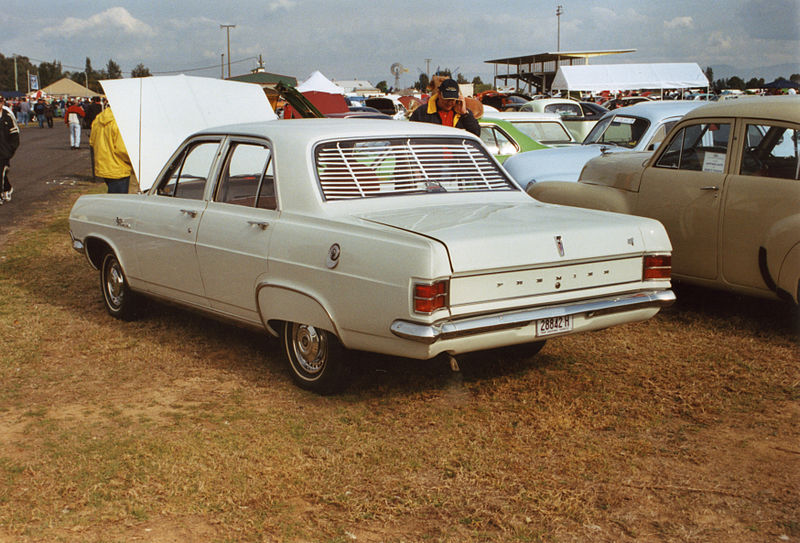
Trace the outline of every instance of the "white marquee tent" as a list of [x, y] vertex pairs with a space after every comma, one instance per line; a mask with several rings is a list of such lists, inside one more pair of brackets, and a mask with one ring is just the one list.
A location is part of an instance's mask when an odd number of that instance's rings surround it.
[[345, 89], [342, 87], [334, 83], [323, 75], [320, 71], [316, 71], [310, 75], [309, 78], [297, 86], [296, 90], [301, 93], [311, 91], [323, 92], [333, 94], [345, 94]]
[[697, 63], [657, 63], [651, 64], [580, 65], [572, 66], [560, 66], [551, 86], [552, 90], [583, 91], [597, 92], [610, 91], [668, 89], [705, 88], [709, 87], [709, 82]]

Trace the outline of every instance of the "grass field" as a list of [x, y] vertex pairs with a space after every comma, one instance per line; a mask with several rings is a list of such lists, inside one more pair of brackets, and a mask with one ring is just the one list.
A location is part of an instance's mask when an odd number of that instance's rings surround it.
[[454, 373], [444, 364], [353, 353], [352, 383], [342, 395], [321, 398], [292, 386], [277, 340], [155, 303], [142, 318], [129, 324], [110, 318], [103, 308], [97, 275], [69, 245], [67, 214], [77, 192], [0, 238], [0, 541], [155, 542], [321, 542], [800, 541], [800, 349], [796, 311], [777, 303], [691, 288], [678, 288], [679, 303], [648, 322], [551, 340], [539, 355], [528, 358], [521, 349], [470, 354], [460, 358], [462, 372]]

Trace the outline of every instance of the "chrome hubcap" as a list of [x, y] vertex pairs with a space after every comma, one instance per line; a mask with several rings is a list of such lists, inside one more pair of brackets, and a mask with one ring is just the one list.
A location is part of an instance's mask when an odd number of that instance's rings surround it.
[[106, 288], [110, 303], [115, 307], [119, 307], [122, 303], [123, 293], [124, 277], [118, 263], [114, 263], [110, 265], [107, 275], [106, 284]]
[[312, 326], [300, 324], [293, 324], [292, 333], [292, 346], [298, 362], [303, 371], [309, 374], [314, 374], [320, 372], [325, 365], [327, 349], [327, 341], [324, 333], [320, 333]]

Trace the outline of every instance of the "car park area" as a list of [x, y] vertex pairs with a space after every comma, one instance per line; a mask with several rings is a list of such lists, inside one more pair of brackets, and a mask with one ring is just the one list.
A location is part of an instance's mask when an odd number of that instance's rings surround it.
[[105, 190], [77, 176], [72, 184], [58, 185], [47, 205], [4, 230], [0, 242], [0, 358], [4, 385], [0, 394], [0, 464], [3, 474], [0, 541], [105, 540], [111, 533], [119, 540], [171, 541], [256, 540], [275, 533], [286, 540], [603, 541], [792, 541], [800, 537], [797, 521], [800, 426], [797, 314], [783, 303], [679, 285], [677, 303], [649, 321], [551, 341], [535, 358], [513, 350], [472, 353], [455, 374], [446, 363], [355, 353], [353, 378], [345, 394], [324, 398], [294, 387], [284, 365], [279, 341], [160, 303], [141, 320], [129, 324], [108, 317], [96, 281], [86, 281], [88, 270], [64, 239], [68, 211], [79, 194]]

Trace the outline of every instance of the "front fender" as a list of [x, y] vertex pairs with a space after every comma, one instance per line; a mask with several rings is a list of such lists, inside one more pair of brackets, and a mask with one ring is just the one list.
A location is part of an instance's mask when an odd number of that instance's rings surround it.
[[610, 187], [570, 182], [553, 181], [530, 184], [527, 189], [528, 194], [540, 201], [550, 203], [629, 214], [633, 213], [633, 199], [636, 194]]

